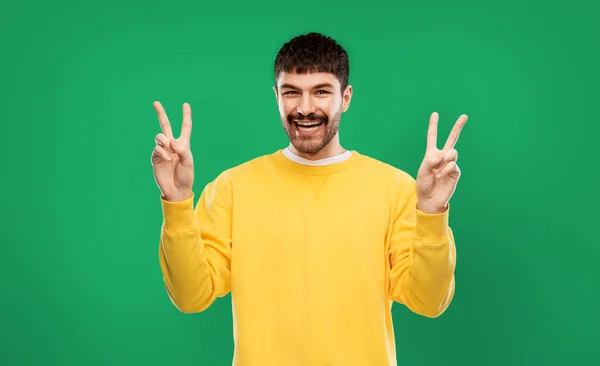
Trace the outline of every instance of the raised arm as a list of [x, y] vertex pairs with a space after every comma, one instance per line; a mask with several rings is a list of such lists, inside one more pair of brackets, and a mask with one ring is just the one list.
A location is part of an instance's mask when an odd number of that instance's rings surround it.
[[424, 316], [434, 318], [440, 316], [448, 307], [453, 297], [455, 288], [454, 273], [456, 262], [456, 249], [452, 231], [448, 224], [449, 208], [443, 212], [434, 214], [429, 214], [417, 209], [417, 201], [415, 191], [415, 182], [410, 176], [402, 174], [399, 180], [400, 188], [403, 192], [402, 197], [409, 197], [409, 200], [399, 201], [397, 207], [393, 224], [388, 253], [390, 269], [390, 281], [389, 294], [392, 299], [407, 306], [411, 311]]
[[202, 193], [194, 211], [193, 206], [194, 195], [182, 202], [169, 202], [161, 198], [164, 220], [160, 235], [159, 256], [162, 273], [167, 291], [174, 305], [181, 311], [187, 313], [200, 312], [208, 308], [217, 297], [225, 296], [230, 290], [230, 256], [231, 252], [230, 187], [224, 172], [217, 179], [206, 186]]
[[195, 208], [192, 189], [194, 173], [193, 159], [190, 148], [191, 118], [191, 107], [186, 103], [183, 107], [183, 124], [181, 136], [177, 139], [173, 138], [169, 122], [161, 104], [155, 101], [154, 105], [159, 116], [163, 133], [156, 135], [156, 146], [153, 151], [152, 158], [155, 179], [161, 191], [160, 199], [163, 215], [163, 223], [160, 234], [159, 253], [159, 261], [167, 292], [174, 305], [181, 311], [187, 313], [199, 312], [208, 308], [216, 298], [227, 294], [230, 290], [231, 216], [231, 186], [226, 172], [207, 185], [202, 192]]
[[453, 233], [449, 225], [449, 201], [455, 190], [461, 172], [456, 162], [458, 154], [454, 147], [461, 131], [468, 118], [465, 114], [460, 116], [441, 151], [436, 147], [438, 115], [434, 112], [430, 118], [427, 140], [427, 148], [425, 157], [419, 169], [416, 181], [407, 174], [400, 174], [398, 181], [399, 199], [396, 205], [389, 248], [390, 274], [390, 295], [393, 300], [404, 304], [415, 313], [429, 317], [437, 317], [447, 309], [454, 295], [455, 285], [456, 248]]

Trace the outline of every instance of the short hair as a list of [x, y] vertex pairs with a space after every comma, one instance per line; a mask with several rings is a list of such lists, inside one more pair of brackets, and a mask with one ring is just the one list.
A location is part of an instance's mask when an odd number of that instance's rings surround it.
[[312, 32], [294, 37], [282, 46], [277, 55], [274, 65], [274, 75], [276, 82], [281, 72], [309, 73], [314, 72], [325, 72], [334, 74], [338, 79], [341, 85], [342, 93], [347, 86], [349, 79], [349, 59], [346, 50], [333, 39], [330, 37], [316, 32]]

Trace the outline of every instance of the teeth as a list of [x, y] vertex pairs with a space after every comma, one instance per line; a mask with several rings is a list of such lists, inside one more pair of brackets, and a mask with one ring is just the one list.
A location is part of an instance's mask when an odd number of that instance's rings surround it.
[[299, 130], [305, 132], [309, 132], [316, 131], [319, 127], [320, 126], [311, 127], [307, 127], [299, 126]]
[[321, 123], [322, 122], [318, 121], [316, 122], [302, 123], [298, 123], [298, 125], [304, 127], [308, 127], [317, 125]]

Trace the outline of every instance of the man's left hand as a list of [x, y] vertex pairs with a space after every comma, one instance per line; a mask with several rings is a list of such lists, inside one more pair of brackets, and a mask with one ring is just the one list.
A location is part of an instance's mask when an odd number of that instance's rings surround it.
[[416, 180], [417, 208], [423, 212], [431, 214], [436, 214], [444, 212], [448, 207], [448, 203], [456, 188], [461, 172], [457, 164], [458, 153], [454, 147], [457, 141], [461, 131], [467, 120], [468, 116], [464, 114], [459, 117], [452, 130], [444, 146], [440, 151], [437, 147], [437, 126], [439, 117], [437, 112], [431, 113], [427, 137], [427, 145], [425, 157], [419, 168]]

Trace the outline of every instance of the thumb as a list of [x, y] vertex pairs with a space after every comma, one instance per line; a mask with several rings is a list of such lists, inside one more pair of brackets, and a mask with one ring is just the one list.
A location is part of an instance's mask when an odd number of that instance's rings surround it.
[[171, 147], [175, 153], [179, 156], [181, 163], [187, 165], [192, 165], [193, 160], [192, 159], [191, 149], [185, 144], [178, 140], [171, 140]]

